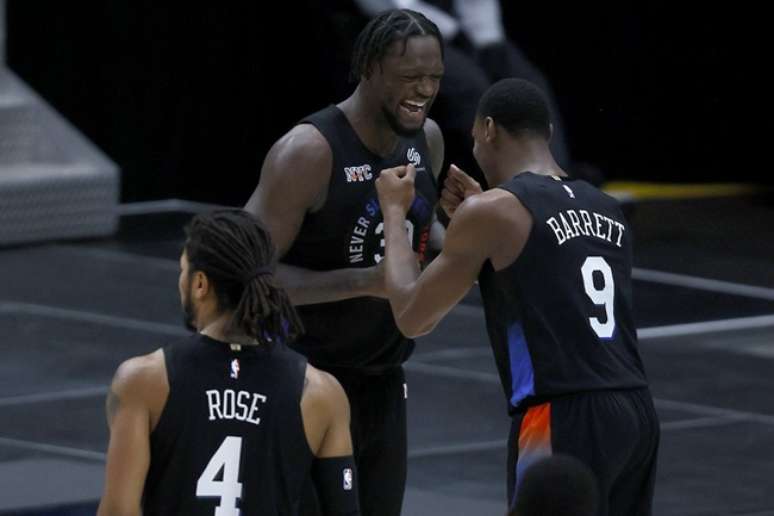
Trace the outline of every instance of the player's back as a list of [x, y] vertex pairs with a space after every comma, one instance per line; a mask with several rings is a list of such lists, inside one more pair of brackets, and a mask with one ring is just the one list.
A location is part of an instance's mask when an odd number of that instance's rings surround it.
[[143, 512], [146, 516], [160, 514], [213, 515], [296, 515], [302, 486], [309, 473], [313, 456], [306, 439], [300, 405], [307, 360], [277, 343], [272, 350], [256, 346], [241, 346], [241, 350], [202, 335], [197, 335], [186, 341], [163, 348], [170, 390], [166, 404], [156, 427], [151, 434], [151, 462], [144, 491]]
[[636, 329], [632, 318], [631, 281], [631, 234], [616, 201], [585, 182], [581, 181], [524, 173], [499, 186], [515, 195], [531, 214], [533, 219], [530, 235], [518, 259], [508, 267], [495, 272], [488, 261], [483, 268], [480, 278], [489, 334], [510, 408], [539, 403], [548, 398], [593, 390], [641, 388], [646, 386], [645, 374], [636, 347]]

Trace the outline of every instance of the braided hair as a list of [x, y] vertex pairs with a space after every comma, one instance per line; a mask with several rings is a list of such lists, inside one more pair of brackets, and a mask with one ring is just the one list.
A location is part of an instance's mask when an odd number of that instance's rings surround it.
[[277, 285], [273, 271], [276, 265], [275, 250], [268, 232], [252, 214], [240, 209], [225, 209], [195, 216], [185, 228], [186, 240], [184, 247], [190, 265], [189, 276], [195, 271], [202, 271], [213, 284], [220, 311], [233, 311], [231, 325], [227, 330], [228, 335], [245, 335], [256, 340], [261, 344], [268, 345], [277, 340], [287, 343], [303, 332], [303, 326], [285, 291]]
[[437, 26], [421, 13], [407, 9], [394, 9], [382, 13], [372, 19], [360, 33], [355, 41], [350, 76], [351, 82], [358, 82], [361, 77], [370, 77], [374, 63], [381, 62], [391, 44], [397, 41], [401, 41], [405, 44], [408, 38], [416, 36], [433, 36], [438, 40], [443, 57], [443, 43], [442, 36]]

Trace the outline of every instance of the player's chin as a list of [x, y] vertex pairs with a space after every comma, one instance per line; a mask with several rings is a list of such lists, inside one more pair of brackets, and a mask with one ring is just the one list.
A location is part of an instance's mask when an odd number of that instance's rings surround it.
[[398, 121], [397, 128], [397, 132], [403, 136], [411, 137], [416, 135], [423, 129], [425, 120], [424, 116], [421, 120], [415, 119], [408, 120], [401, 118]]

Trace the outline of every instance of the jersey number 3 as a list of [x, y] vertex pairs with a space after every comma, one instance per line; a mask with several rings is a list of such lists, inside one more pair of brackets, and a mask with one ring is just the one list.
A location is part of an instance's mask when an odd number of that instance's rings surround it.
[[[611, 268], [604, 258], [597, 256], [588, 256], [581, 268], [584, 288], [587, 295], [595, 305], [601, 305], [605, 307], [606, 318], [604, 324], [598, 317], [590, 317], [589, 320], [591, 327], [600, 338], [607, 339], [611, 338], [615, 329], [614, 306], [614, 299], [615, 289], [613, 273]], [[601, 273], [603, 281], [600, 288], [596, 287], [594, 281], [594, 272]]]
[[[237, 500], [242, 496], [242, 485], [239, 481], [240, 461], [242, 442], [242, 437], [227, 436], [211, 458], [198, 480], [196, 487], [196, 497], [217, 497], [221, 499], [214, 512], [214, 516], [239, 516], [240, 511], [237, 507]], [[216, 479], [222, 469], [222, 480]]]

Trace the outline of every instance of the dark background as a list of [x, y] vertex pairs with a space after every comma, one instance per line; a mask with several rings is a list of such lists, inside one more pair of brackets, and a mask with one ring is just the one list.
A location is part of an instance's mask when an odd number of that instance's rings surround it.
[[[216, 5], [170, 4], [130, 0], [62, 2], [35, 0], [9, 0], [7, 6], [7, 48], [9, 65], [122, 167], [122, 201], [175, 197], [233, 204], [243, 204], [256, 184], [262, 159], [272, 142], [306, 114], [343, 98], [353, 86], [346, 84], [350, 46], [365, 21], [348, 1], [225, 2]], [[743, 129], [750, 114], [747, 85], [752, 79], [742, 57], [750, 51], [740, 38], [748, 29], [744, 14], [729, 13], [729, 6], [680, 13], [669, 7], [560, 7], [551, 3], [505, 1], [503, 9], [508, 34], [547, 75], [558, 98], [574, 158], [598, 165], [607, 178], [685, 182], [732, 181], [772, 181], [738, 169], [748, 136]]]

